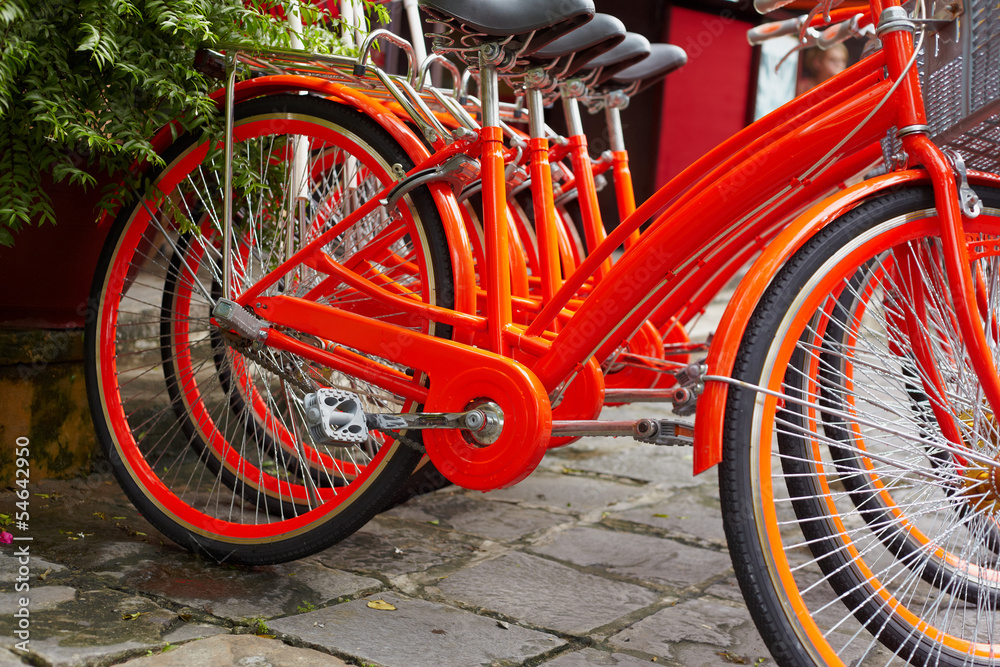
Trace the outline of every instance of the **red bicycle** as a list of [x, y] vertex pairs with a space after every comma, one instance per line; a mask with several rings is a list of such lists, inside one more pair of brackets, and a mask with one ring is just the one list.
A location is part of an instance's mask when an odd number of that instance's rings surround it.
[[[572, 56], [541, 50], [594, 12], [586, 0], [557, 3], [423, 0], [423, 7], [446, 28], [439, 49], [453, 51], [481, 77], [481, 119], [461, 99], [350, 61], [284, 53], [227, 58], [278, 72], [229, 86], [218, 98], [232, 121], [225, 141], [183, 137], [164, 150], [165, 166], [152, 179], [161, 194], [140, 196], [117, 220], [93, 285], [96, 316], [87, 331], [88, 376], [94, 420], [119, 480], [139, 509], [172, 540], [221, 560], [261, 564], [306, 555], [348, 535], [388, 502], [424, 452], [445, 476], [464, 487], [485, 490], [517, 483], [532, 471], [549, 446], [583, 434], [630, 435], [658, 445], [694, 444], [695, 473], [719, 465], [725, 527], [738, 578], [761, 634], [780, 664], [996, 664], [999, 642], [994, 632], [1000, 573], [1000, 502], [996, 290], [1000, 275], [1000, 196], [989, 117], [995, 110], [992, 7], [947, 8], [913, 18], [893, 0], [870, 3], [882, 49], [721, 144], [643, 203], [604, 239], [594, 238], [577, 268], [565, 266], [557, 244], [538, 245], [538, 265], [550, 268], [515, 295], [507, 179], [527, 153], [535, 187], [545, 178], [549, 146], [536, 104], [546, 70]], [[652, 326], [687, 320], [758, 249], [759, 253], [700, 363], [677, 365], [635, 343]], [[696, 420], [598, 421], [604, 403], [674, 397], [679, 411], [696, 407]], [[528, 152], [505, 140], [497, 77], [522, 82], [529, 93]], [[683, 391], [640, 382], [606, 391], [604, 382], [628, 362], [667, 373]], [[483, 240], [478, 256], [458, 197], [481, 183]], [[550, 240], [554, 213], [541, 187], [535, 206], [535, 233]], [[581, 159], [572, 170], [581, 196], [590, 196], [591, 165]], [[847, 188], [843, 183], [881, 160], [888, 171]], [[651, 223], [615, 263], [611, 254], [645, 222]], [[919, 70], [935, 104], [924, 107]]]

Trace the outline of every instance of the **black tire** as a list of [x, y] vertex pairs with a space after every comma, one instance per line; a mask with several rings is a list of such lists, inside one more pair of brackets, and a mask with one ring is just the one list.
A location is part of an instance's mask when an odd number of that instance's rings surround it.
[[[1000, 637], [989, 622], [998, 612], [1000, 561], [994, 544], [1000, 496], [978, 478], [992, 468], [955, 455], [928, 407], [927, 395], [962, 426], [963, 445], [989, 460], [1000, 454], [995, 422], [983, 408], [974, 374], [966, 371], [962, 340], [955, 327], [948, 283], [940, 260], [938, 226], [930, 189], [911, 187], [865, 202], [830, 225], [808, 242], [775, 278], [756, 309], [739, 350], [733, 379], [745, 384], [730, 387], [725, 416], [723, 462], [719, 470], [724, 523], [734, 565], [750, 612], [779, 665], [837, 664], [1000, 665]], [[976, 188], [987, 208], [979, 218], [965, 222], [989, 303], [999, 295], [1000, 190]], [[921, 340], [931, 346], [944, 395], [934, 390], [928, 369], [914, 361]], [[920, 328], [906, 328], [906, 315], [919, 313]], [[907, 272], [919, 278], [917, 292], [902, 278]]]
[[[221, 561], [257, 565], [296, 559], [323, 549], [353, 533], [389, 503], [420, 458], [417, 451], [379, 433], [352, 447], [317, 444], [302, 426], [302, 399], [308, 389], [331, 385], [349, 386], [360, 398], [365, 412], [400, 412], [420, 409], [386, 390], [296, 356], [264, 346], [253, 348], [212, 324], [208, 316], [223, 283], [220, 258], [221, 160], [205, 140], [183, 135], [164, 153], [164, 165], [151, 179], [167, 194], [165, 198], [138, 197], [120, 212], [103, 249], [91, 291], [93, 313], [86, 328], [86, 365], [91, 411], [102, 446], [125, 493], [155, 527], [181, 546]], [[408, 169], [414, 164], [384, 128], [351, 108], [312, 96], [276, 95], [237, 105], [234, 198], [234, 267], [230, 284], [236, 296], [286, 257], [286, 245], [298, 249], [393, 180], [393, 164]], [[428, 191], [421, 187], [405, 197], [398, 224], [378, 210], [326, 244], [327, 254], [346, 266], [363, 250], [368, 253], [355, 270], [388, 280], [425, 300], [448, 308], [453, 305], [452, 269], [442, 222]], [[270, 290], [323, 301], [448, 339], [451, 328], [392, 311], [342, 284], [322, 283], [323, 275], [300, 266]], [[305, 186], [288, 187], [296, 145], [303, 145]], [[414, 377], [414, 383], [426, 382], [422, 374], [376, 359]], [[300, 335], [303, 341], [321, 346], [336, 342], [334, 333], [325, 341]]]

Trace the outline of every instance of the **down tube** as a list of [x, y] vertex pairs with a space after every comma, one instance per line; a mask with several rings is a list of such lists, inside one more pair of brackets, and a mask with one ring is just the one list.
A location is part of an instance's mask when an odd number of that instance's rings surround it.
[[[693, 198], [662, 224], [654, 225], [631, 251], [625, 254], [567, 323], [549, 351], [534, 364], [532, 369], [549, 391], [553, 390], [592, 356], [598, 355], [599, 362], [629, 336], [627, 321], [650, 315], [660, 301], [653, 294], [669, 294], [669, 284], [677, 278], [674, 272], [683, 270], [720, 235], [732, 232], [733, 222], [747, 217], [747, 212], [760, 210], [777, 194], [794, 194], [799, 176], [851, 131], [857, 128], [880, 100], [889, 86], [886, 82], [803, 127], [797, 141], [779, 142], [780, 146], [763, 150], [737, 167]], [[838, 152], [835, 159], [862, 149], [881, 139], [892, 124], [892, 105], [888, 104]]]
[[541, 333], [587, 278], [630, 234], [665, 206], [680, 208], [695, 194], [774, 142], [789, 134], [789, 128], [804, 127], [848, 104], [851, 99], [876, 85], [881, 80], [884, 57], [878, 52], [745, 128], [704, 155], [663, 186], [612, 231], [603, 243], [578, 264], [574, 274], [567, 276], [560, 291], [542, 310], [529, 328], [529, 333], [535, 335]]

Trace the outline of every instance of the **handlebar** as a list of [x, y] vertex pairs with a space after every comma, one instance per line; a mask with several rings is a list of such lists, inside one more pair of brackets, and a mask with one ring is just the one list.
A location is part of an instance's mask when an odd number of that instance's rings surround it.
[[794, 0], [754, 0], [754, 8], [758, 13], [765, 14], [790, 4]]
[[850, 38], [861, 36], [862, 33], [860, 23], [864, 15], [859, 13], [850, 19], [831, 26], [821, 32], [816, 45], [821, 49], [827, 49], [836, 44], [844, 41]]
[[807, 17], [804, 15], [781, 21], [761, 24], [747, 31], [747, 37], [748, 43], [752, 46], [757, 46], [761, 44], [766, 40], [800, 32]]
[[[816, 46], [823, 50], [851, 38], [864, 36], [871, 25], [870, 17], [866, 14], [855, 12], [853, 15], [818, 32], [810, 27], [805, 27], [811, 16], [806, 15], [760, 25], [747, 31], [747, 41], [752, 46], [757, 46], [770, 39], [797, 33], [803, 38], [799, 41], [803, 47]], [[822, 24], [822, 17], [814, 14], [810, 24]]]

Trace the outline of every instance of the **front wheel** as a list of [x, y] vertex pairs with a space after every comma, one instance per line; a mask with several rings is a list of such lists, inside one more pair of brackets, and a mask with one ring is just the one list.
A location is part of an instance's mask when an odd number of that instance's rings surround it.
[[[182, 136], [164, 156], [165, 167], [154, 177], [155, 186], [121, 212], [106, 242], [92, 288], [93, 315], [86, 330], [88, 393], [97, 433], [118, 480], [133, 503], [156, 528], [182, 546], [221, 561], [258, 565], [303, 557], [348, 536], [387, 505], [420, 458], [418, 452], [380, 433], [346, 447], [314, 442], [306, 424], [305, 395], [321, 387], [343, 389], [357, 396], [365, 413], [419, 411], [419, 406], [382, 386], [300, 356], [241, 339], [215, 325], [210, 315], [227, 279], [233, 299], [319, 234], [341, 223], [347, 214], [395, 181], [394, 168], [410, 169], [413, 163], [387, 132], [362, 114], [330, 101], [309, 96], [275, 95], [238, 104], [234, 132], [233, 253], [224, 258], [221, 228], [223, 166], [216, 146], [194, 136]], [[379, 210], [343, 229], [323, 247], [332, 261], [411, 299], [447, 307], [453, 304], [451, 267], [442, 223], [429, 192], [419, 188], [403, 199], [396, 219]], [[266, 293], [299, 296], [427, 334], [448, 337], [451, 329], [397, 310], [305, 266], [297, 266]], [[286, 331], [311, 347], [340, 350], [363, 365], [361, 353], [337, 347], [335, 330], [322, 339]], [[391, 366], [417, 384], [427, 383], [423, 375], [398, 365]]]
[[[723, 518], [735, 569], [752, 616], [777, 662], [782, 665], [1000, 665], [1000, 555], [997, 548], [1000, 505], [1000, 431], [984, 400], [956, 321], [951, 285], [945, 274], [938, 220], [930, 189], [913, 187], [866, 202], [824, 229], [793, 257], [765, 293], [741, 343], [725, 415], [723, 463], [720, 467]], [[1000, 340], [996, 306], [1000, 293], [1000, 191], [978, 187], [985, 213], [965, 222], [979, 311], [996, 358]], [[959, 433], [956, 443], [943, 434], [947, 430]]]

